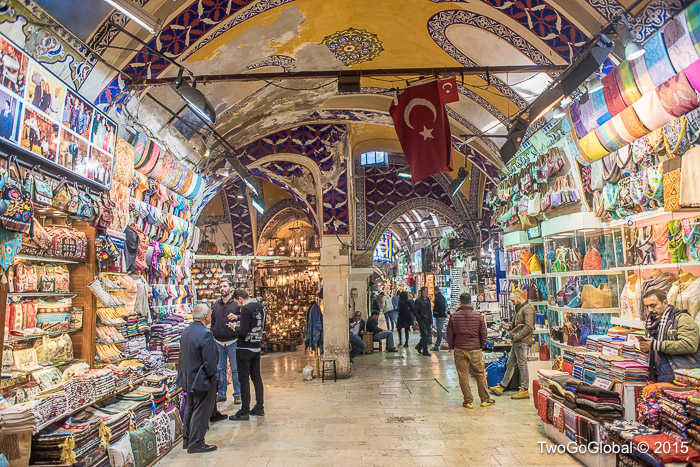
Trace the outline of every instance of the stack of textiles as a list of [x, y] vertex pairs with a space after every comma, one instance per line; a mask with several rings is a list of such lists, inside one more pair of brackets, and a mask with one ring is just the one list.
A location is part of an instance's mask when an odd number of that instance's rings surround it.
[[657, 467], [675, 463], [685, 465], [690, 462], [696, 462], [700, 461], [700, 452], [687, 444], [679, 442], [665, 433], [659, 433], [655, 434], [638, 436], [632, 439], [633, 454], [645, 462], [652, 466]]
[[608, 337], [605, 335], [589, 335], [586, 342], [586, 348], [589, 350], [599, 352], [602, 350], [602, 344], [598, 340], [604, 337]]
[[172, 363], [177, 362], [179, 355], [181, 335], [186, 326], [186, 320], [180, 316], [174, 315], [166, 318], [152, 326], [151, 329], [150, 350], [159, 350], [165, 354], [167, 362]]
[[82, 375], [63, 383], [66, 399], [66, 406], [67, 412], [73, 412], [79, 408], [87, 406], [97, 400], [93, 379], [89, 377], [84, 377]]
[[648, 368], [649, 362], [648, 354], [642, 352], [638, 350], [637, 346], [633, 344], [628, 341], [622, 345], [622, 351], [621, 356], [636, 362]]
[[571, 352], [567, 350], [563, 353], [562, 366], [562, 371], [570, 375], [574, 374], [573, 373], [573, 368], [575, 360], [575, 355]]
[[586, 382], [591, 383], [595, 380], [596, 374], [598, 368], [601, 364], [600, 354], [597, 352], [591, 352], [584, 357], [583, 368], [583, 376], [582, 380]]
[[135, 387], [140, 385], [144, 378], [146, 369], [143, 363], [137, 360], [124, 360], [119, 363], [119, 367], [128, 368], [130, 373], [130, 386]]
[[164, 384], [160, 387], [154, 388], [143, 386], [140, 387], [134, 391], [118, 396], [118, 399], [129, 401], [149, 401], [152, 405], [152, 411], [154, 414], [162, 411], [167, 403], [168, 395], [166, 386]]
[[672, 387], [664, 387], [661, 391], [662, 393], [659, 402], [661, 428], [665, 433], [679, 441], [687, 441], [688, 437], [688, 430], [691, 420], [688, 411], [688, 397], [700, 397], [700, 392], [688, 388]]
[[674, 384], [681, 386], [691, 387], [696, 388], [700, 388], [700, 368], [694, 368], [692, 369], [679, 369], [674, 371]]
[[99, 418], [83, 421], [70, 417], [61, 422], [57, 422], [43, 429], [38, 433], [33, 435], [30, 464], [74, 464], [99, 448], [101, 441], [99, 434], [99, 430], [101, 423]]
[[115, 373], [110, 369], [104, 368], [102, 369], [93, 369], [78, 377], [79, 378], [89, 379], [94, 387], [95, 395], [95, 399], [99, 400], [112, 395], [115, 393]]
[[101, 430], [100, 434], [104, 442], [103, 444], [108, 444], [118, 440], [128, 431], [131, 421], [129, 412], [112, 413], [93, 406], [85, 409], [74, 416], [76, 419], [85, 421], [97, 418], [100, 419], [109, 431]]
[[147, 349], [146, 339], [144, 335], [136, 335], [136, 337], [128, 338], [120, 344], [120, 348], [123, 354], [128, 355], [136, 355], [143, 351]]
[[652, 383], [645, 386], [642, 390], [640, 401], [637, 406], [637, 420], [645, 425], [656, 429], [660, 429], [661, 425], [659, 400], [662, 394], [662, 389], [667, 387], [672, 388], [677, 387], [670, 383]]
[[645, 383], [648, 379], [648, 367], [634, 361], [617, 361], [611, 363], [610, 372], [611, 379], [614, 381], [619, 381], [625, 383]]
[[68, 400], [65, 393], [63, 391], [40, 397], [34, 397], [40, 402], [29, 409], [33, 412], [36, 426], [41, 426], [58, 417], [68, 412], [67, 411]]
[[622, 338], [622, 340], [626, 340], [627, 336], [631, 331], [631, 330], [623, 327], [617, 326], [613, 326], [615, 327], [612, 327], [607, 330], [607, 334], [609, 337], [616, 338]]
[[128, 368], [113, 366], [107, 367], [112, 371], [114, 377], [115, 393], [121, 393], [129, 387], [130, 381], [130, 373]]
[[576, 412], [598, 421], [608, 421], [621, 418], [623, 409], [621, 403], [620, 394], [614, 391], [607, 390], [582, 382], [577, 385], [576, 398], [576, 403], [577, 407]]
[[30, 400], [25, 402], [13, 405], [0, 411], [0, 431], [16, 432], [33, 430], [37, 425], [34, 413], [32, 409], [39, 404], [39, 400]]
[[634, 438], [638, 436], [651, 435], [660, 433], [660, 431], [646, 426], [636, 421], [622, 420], [616, 420], [611, 422], [605, 422], [603, 426], [606, 432], [608, 440], [621, 445], [628, 444]]
[[694, 396], [690, 396], [686, 399], [688, 403], [687, 408], [688, 414], [690, 418], [690, 423], [687, 430], [688, 436], [688, 443], [697, 450], [700, 448], [700, 397]]
[[582, 353], [578, 353], [574, 355], [574, 360], [572, 374], [573, 377], [584, 381], [584, 365], [585, 355], [581, 354]]
[[125, 413], [130, 415], [130, 423], [133, 423], [133, 427], [136, 428], [142, 426], [153, 414], [151, 401], [146, 399], [137, 401], [131, 400], [121, 400], [113, 404], [104, 407], [100, 410], [106, 414], [115, 415], [119, 415]]
[[157, 351], [153, 351], [141, 350], [136, 357], [139, 360], [143, 362], [148, 372], [158, 372], [162, 371], [165, 367], [165, 361], [162, 353]]

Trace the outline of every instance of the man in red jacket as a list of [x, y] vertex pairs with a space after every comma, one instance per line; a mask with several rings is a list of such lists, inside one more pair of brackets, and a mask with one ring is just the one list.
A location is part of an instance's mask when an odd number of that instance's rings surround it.
[[447, 336], [449, 348], [454, 349], [454, 358], [460, 385], [464, 397], [463, 406], [469, 409], [473, 409], [473, 399], [469, 379], [469, 372], [470, 368], [476, 380], [482, 408], [494, 405], [495, 401], [489, 397], [482, 351], [486, 344], [487, 332], [485, 321], [482, 315], [473, 309], [471, 302], [471, 295], [463, 292], [460, 296], [460, 308], [449, 317]]

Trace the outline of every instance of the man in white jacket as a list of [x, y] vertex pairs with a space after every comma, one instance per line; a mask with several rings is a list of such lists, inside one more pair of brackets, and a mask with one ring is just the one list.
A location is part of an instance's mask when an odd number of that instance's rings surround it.
[[382, 311], [384, 314], [385, 319], [387, 328], [387, 332], [388, 331], [394, 332], [395, 328], [395, 319], [393, 311], [394, 311], [393, 303], [390, 294], [386, 294], [382, 292], [380, 295], [380, 300]]

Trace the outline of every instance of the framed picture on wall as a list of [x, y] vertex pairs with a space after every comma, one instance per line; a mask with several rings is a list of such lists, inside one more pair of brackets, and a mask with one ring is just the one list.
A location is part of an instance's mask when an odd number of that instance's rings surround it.
[[23, 98], [26, 87], [26, 80], [29, 58], [18, 48], [0, 36], [0, 85]]
[[113, 122], [105, 115], [98, 111], [97, 110], [94, 114], [90, 141], [93, 145], [101, 150], [113, 155], [114, 155], [116, 140], [117, 125]]
[[58, 141], [59, 125], [49, 119], [33, 108], [27, 107], [25, 110], [24, 119], [22, 123], [21, 138], [21, 146], [54, 162], [57, 162], [56, 157], [58, 146]]
[[22, 105], [16, 97], [0, 87], [0, 138], [8, 140], [16, 143], [18, 142], [18, 138]]
[[71, 170], [87, 178], [89, 155], [89, 146], [88, 142], [77, 135], [63, 128], [60, 142], [58, 156], [58, 164]]
[[27, 96], [27, 101], [33, 106], [41, 111], [53, 119], [58, 120], [60, 117], [60, 112], [65, 99], [66, 87], [61, 81], [35, 62], [31, 62], [28, 69]]
[[87, 177], [103, 185], [108, 186], [111, 184], [113, 161], [113, 156], [94, 147], [91, 147], [89, 157]]
[[88, 140], [90, 135], [90, 127], [94, 111], [92, 107], [86, 101], [79, 97], [73, 91], [67, 90], [62, 115], [61, 122], [63, 126], [69, 128], [72, 132], [77, 134]]

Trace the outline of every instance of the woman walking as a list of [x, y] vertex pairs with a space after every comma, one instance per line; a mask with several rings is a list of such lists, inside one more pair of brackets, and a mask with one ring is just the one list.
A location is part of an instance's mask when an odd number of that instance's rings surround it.
[[399, 339], [399, 346], [402, 346], [402, 338], [401, 331], [404, 330], [405, 336], [405, 342], [402, 347], [408, 347], [409, 334], [414, 321], [413, 311], [413, 307], [408, 297], [408, 293], [406, 291], [402, 291], [399, 296], [398, 313], [398, 317], [396, 325]]

